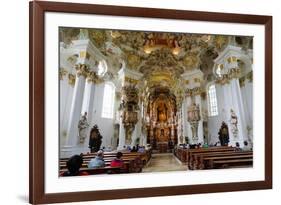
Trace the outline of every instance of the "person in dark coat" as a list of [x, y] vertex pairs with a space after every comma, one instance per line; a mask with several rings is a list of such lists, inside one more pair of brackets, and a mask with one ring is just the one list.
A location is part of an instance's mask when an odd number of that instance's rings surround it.
[[102, 142], [102, 137], [100, 133], [97, 125], [94, 125], [90, 132], [89, 143], [89, 147], [91, 151], [91, 153], [98, 152], [100, 149]]

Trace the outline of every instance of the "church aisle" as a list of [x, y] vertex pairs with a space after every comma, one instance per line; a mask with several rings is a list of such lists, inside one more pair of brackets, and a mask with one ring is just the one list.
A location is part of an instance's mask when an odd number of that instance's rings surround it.
[[171, 153], [163, 154], [153, 154], [151, 159], [148, 164], [144, 167], [142, 172], [153, 172], [180, 171], [185, 171], [187, 170], [187, 166], [178, 161], [175, 156]]

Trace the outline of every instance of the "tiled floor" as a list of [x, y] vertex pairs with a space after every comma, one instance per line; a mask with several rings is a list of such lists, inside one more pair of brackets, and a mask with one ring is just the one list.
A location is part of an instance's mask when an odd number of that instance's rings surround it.
[[158, 172], [175, 171], [180, 171], [187, 170], [187, 165], [183, 165], [180, 161], [176, 159], [174, 155], [171, 153], [167, 153], [162, 154], [153, 154], [151, 159], [145, 167], [144, 167], [142, 172]]

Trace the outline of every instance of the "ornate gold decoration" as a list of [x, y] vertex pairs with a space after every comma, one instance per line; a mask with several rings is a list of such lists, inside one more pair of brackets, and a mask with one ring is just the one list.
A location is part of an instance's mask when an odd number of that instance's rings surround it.
[[197, 67], [198, 67], [199, 61], [198, 52], [190, 52], [184, 57], [183, 62], [183, 64], [188, 70], [193, 69]]
[[194, 78], [194, 82], [196, 83], [200, 83], [202, 81], [198, 78]]
[[217, 68], [222, 70], [223, 68], [224, 70], [224, 65], [222, 64], [217, 64]]
[[241, 73], [241, 69], [239, 68], [231, 68], [228, 73], [228, 76], [230, 79], [237, 78], [239, 77]]
[[203, 91], [201, 87], [197, 87], [190, 89], [186, 89], [186, 93], [185, 91], [186, 95], [187, 96], [192, 96], [201, 95], [201, 94]]
[[216, 35], [214, 38], [214, 44], [217, 49], [220, 50], [226, 46], [228, 42], [228, 36]]
[[132, 78], [126, 77], [125, 78], [125, 82], [127, 82], [131, 84], [136, 84], [140, 81]]
[[137, 123], [138, 119], [138, 111], [139, 109], [138, 104], [139, 98], [138, 93], [138, 89], [133, 85], [130, 85], [122, 87], [121, 95], [122, 93], [122, 98], [119, 109], [121, 112], [122, 123], [123, 123], [125, 129], [125, 133], [126, 145], [127, 143], [131, 143], [131, 139], [132, 133], [135, 128], [135, 124]]
[[60, 80], [64, 80], [63, 79], [67, 74], [68, 73], [67, 70], [63, 69], [65, 68], [60, 68], [59, 72], [59, 76]]
[[253, 71], [250, 71], [246, 76], [247, 80], [250, 82], [254, 81], [253, 80]]
[[128, 53], [127, 57], [127, 61], [128, 65], [130, 68], [135, 70], [140, 64], [141, 62], [140, 56], [136, 55], [132, 53]]
[[75, 68], [77, 72], [77, 76], [80, 77], [81, 75], [85, 77], [86, 78], [89, 72], [89, 69], [87, 65], [85, 64], [77, 64], [76, 66], [75, 64]]
[[91, 83], [98, 84], [102, 82], [104, 81], [100, 78], [99, 77], [96, 73], [97, 72], [91, 71], [87, 73], [87, 82]]
[[73, 87], [75, 85], [76, 77], [74, 74], [69, 73], [68, 76], [68, 81], [69, 85], [71, 85]]
[[90, 54], [88, 52], [84, 51], [80, 51], [79, 56], [81, 57], [79, 58], [84, 58], [89, 59], [90, 58]]
[[238, 62], [237, 61], [238, 59], [234, 56], [230, 56], [232, 57], [227, 58], [228, 63]]
[[239, 81], [240, 87], [244, 87], [245, 85], [245, 76], [244, 76], [240, 78]]
[[239, 78], [239, 77], [241, 73], [241, 69], [239, 68], [233, 68], [229, 70], [227, 74], [222, 74], [221, 76], [217, 78], [216, 83], [221, 84], [221, 85], [228, 84], [230, 81], [231, 80], [235, 78]]
[[93, 43], [98, 47], [103, 47], [107, 39], [106, 36], [106, 34], [105, 30], [100, 30], [93, 29], [89, 30], [91, 31], [90, 33], [90, 37]]
[[195, 140], [199, 139], [198, 138], [198, 123], [201, 119], [200, 113], [200, 109], [199, 104], [196, 104], [194, 103], [188, 107], [187, 110], [187, 119], [191, 126], [192, 134], [192, 138]]
[[204, 101], [206, 99], [207, 93], [204, 91], [202, 91], [201, 93], [201, 97]]
[[222, 85], [227, 84], [231, 81], [230, 80], [228, 76], [228, 74], [223, 74], [222, 76], [221, 74], [221, 78], [220, 76], [216, 81], [216, 83]]

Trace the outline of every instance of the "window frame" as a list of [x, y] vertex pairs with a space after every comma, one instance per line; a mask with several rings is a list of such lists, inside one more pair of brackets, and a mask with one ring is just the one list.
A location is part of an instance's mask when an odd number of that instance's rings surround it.
[[[111, 82], [105, 82], [104, 85], [103, 94], [102, 105], [101, 114], [101, 118], [110, 119], [114, 119], [114, 103], [115, 91], [115, 87], [113, 83]], [[108, 91], [106, 91], [107, 87], [110, 88], [111, 95], [110, 95], [106, 95], [107, 92], [108, 94]], [[111, 101], [106, 103], [105, 105], [105, 101]], [[110, 100], [109, 97], [109, 96], [110, 96]], [[110, 104], [110, 108], [109, 106]]]

